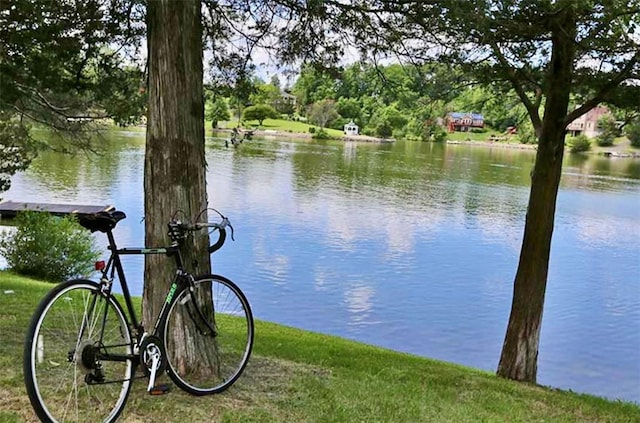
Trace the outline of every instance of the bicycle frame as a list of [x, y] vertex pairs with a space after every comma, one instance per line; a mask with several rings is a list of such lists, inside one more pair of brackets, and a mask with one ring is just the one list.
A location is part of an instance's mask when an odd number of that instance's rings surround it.
[[[169, 256], [173, 256], [175, 261], [177, 270], [174, 278], [161, 309], [154, 324], [152, 334], [156, 334], [162, 323], [167, 307], [171, 302], [174, 296], [178, 291], [178, 287], [184, 284], [182, 282], [188, 280], [188, 274], [184, 271], [182, 258], [177, 244], [168, 247], [144, 248], [118, 248], [112, 231], [106, 232], [109, 244], [108, 248], [111, 252], [110, 256], [105, 266], [101, 271], [101, 290], [103, 295], [107, 296], [111, 295], [114, 277], [117, 276], [122, 289], [126, 307], [126, 312], [130, 320], [137, 345], [141, 342], [145, 334], [145, 330], [142, 322], [138, 320], [120, 257], [122, 255], [139, 255], [162, 254]], [[110, 360], [129, 359], [110, 355], [103, 358]]]

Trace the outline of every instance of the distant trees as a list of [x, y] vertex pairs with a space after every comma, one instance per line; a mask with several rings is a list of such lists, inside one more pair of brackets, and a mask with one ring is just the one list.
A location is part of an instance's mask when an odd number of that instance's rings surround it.
[[268, 118], [275, 119], [279, 117], [279, 113], [272, 107], [268, 105], [264, 104], [257, 104], [259, 105], [250, 106], [244, 109], [243, 114], [243, 120], [257, 120], [260, 126], [262, 126], [264, 120]]
[[345, 119], [353, 120], [355, 122], [361, 124], [361, 115], [362, 107], [360, 103], [358, 98], [342, 97], [336, 103], [336, 110], [339, 115]]
[[325, 99], [317, 102], [311, 105], [308, 109], [308, 117], [310, 122], [320, 127], [321, 128], [325, 128], [330, 122], [338, 117], [335, 101], [329, 99]]
[[640, 149], [640, 120], [630, 123], [626, 128], [626, 134], [629, 139], [632, 146]]
[[[311, 118], [311, 111], [321, 100], [333, 100], [338, 117], [327, 122], [328, 126], [339, 129], [351, 119], [358, 124], [364, 133], [377, 134], [379, 128], [385, 133], [391, 131], [417, 139], [421, 139], [426, 115], [444, 116], [445, 110], [441, 103], [450, 101], [462, 90], [452, 81], [460, 79], [459, 72], [445, 72], [444, 66], [431, 64], [423, 66], [408, 64], [375, 65], [360, 63], [354, 63], [342, 69], [337, 69], [330, 72], [322, 72], [315, 67], [307, 66], [302, 68], [301, 73], [292, 90], [297, 97], [301, 111]], [[448, 86], [449, 90], [441, 91], [440, 86]], [[435, 81], [436, 76], [441, 79]]]
[[292, 93], [296, 96], [299, 103], [304, 107], [323, 100], [332, 99], [335, 97], [335, 78], [330, 75], [311, 66], [303, 66], [297, 79], [292, 89]]
[[231, 118], [227, 103], [225, 98], [218, 96], [216, 97], [212, 96], [208, 96], [212, 98], [206, 99], [205, 110], [205, 119], [211, 120], [211, 126], [215, 129], [220, 121], [227, 121]]
[[384, 107], [380, 108], [374, 112], [370, 120], [370, 125], [376, 128], [375, 129], [377, 134], [384, 137], [390, 137], [394, 130], [398, 130], [404, 127], [408, 122], [407, 114], [402, 112], [394, 105]]
[[267, 84], [263, 83], [257, 82], [255, 91], [250, 97], [250, 103], [255, 105], [260, 104], [268, 105], [273, 106], [279, 100], [280, 96], [280, 88], [270, 83]]
[[597, 122], [600, 132], [596, 138], [596, 143], [600, 146], [612, 146], [614, 143], [614, 141], [619, 132], [614, 117], [610, 115], [605, 115]]

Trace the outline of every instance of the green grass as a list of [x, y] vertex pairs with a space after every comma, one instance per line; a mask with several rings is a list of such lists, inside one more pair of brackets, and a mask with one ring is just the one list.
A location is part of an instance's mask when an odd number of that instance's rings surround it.
[[[224, 394], [194, 398], [174, 387], [169, 395], [157, 397], [146, 396], [144, 380], [136, 382], [121, 421], [128, 422], [164, 421], [207, 422], [502, 422], [640, 422], [640, 406], [630, 403], [610, 401], [599, 398], [503, 380], [490, 373], [382, 349], [330, 336], [307, 332], [265, 322], [256, 322], [256, 335], [254, 351], [249, 365], [237, 383]], [[3, 369], [0, 378], [0, 422], [36, 421], [30, 407], [22, 379], [22, 349], [23, 339], [32, 311], [51, 286], [0, 271], [0, 364]]]
[[[258, 121], [244, 121], [242, 125], [246, 128], [255, 128], [259, 130], [273, 130], [285, 132], [310, 134], [309, 128], [314, 127], [317, 131], [319, 128], [313, 125], [310, 125], [304, 122], [281, 119], [266, 119], [261, 126], [260, 126]], [[332, 137], [340, 138], [344, 135], [343, 131], [327, 128], [324, 130]], [[237, 119], [231, 121], [223, 122], [219, 122], [218, 125], [221, 128], [232, 128], [238, 125]], [[210, 121], [205, 124], [205, 128], [210, 128]]]

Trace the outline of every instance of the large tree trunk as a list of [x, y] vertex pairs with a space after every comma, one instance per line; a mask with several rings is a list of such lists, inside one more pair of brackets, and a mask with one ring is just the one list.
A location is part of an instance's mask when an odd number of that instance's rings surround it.
[[[166, 246], [170, 243], [167, 233], [167, 224], [176, 211], [182, 211], [181, 218], [191, 219], [207, 207], [205, 179], [204, 118], [202, 38], [200, 0], [183, 1], [156, 0], [147, 2], [147, 14], [149, 77], [149, 97], [145, 163], [144, 193], [145, 197], [145, 246]], [[145, 280], [143, 296], [143, 320], [147, 331], [151, 329], [160, 310], [175, 272], [174, 261], [163, 255], [147, 255], [145, 262]], [[205, 230], [188, 238], [182, 250], [187, 269], [199, 273], [209, 273], [208, 236]]]
[[573, 68], [575, 24], [571, 10], [569, 8], [557, 17], [556, 28], [552, 34], [552, 56], [547, 81], [547, 97], [535, 165], [532, 174], [532, 182], [524, 232], [524, 237], [514, 284], [513, 298], [510, 317], [497, 372], [499, 376], [521, 381], [535, 383], [537, 374], [537, 361], [552, 236], [557, 196], [561, 174], [567, 113]]

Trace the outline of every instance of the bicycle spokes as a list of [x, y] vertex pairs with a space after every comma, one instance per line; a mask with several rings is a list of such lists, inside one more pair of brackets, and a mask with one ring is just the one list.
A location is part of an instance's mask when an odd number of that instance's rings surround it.
[[99, 294], [99, 285], [89, 282], [73, 281], [58, 286], [41, 303], [29, 331], [31, 342], [25, 352], [25, 377], [31, 401], [38, 416], [45, 421], [113, 421], [121, 411], [129, 391], [133, 370], [131, 339], [126, 320], [120, 307], [111, 297], [107, 298]]

